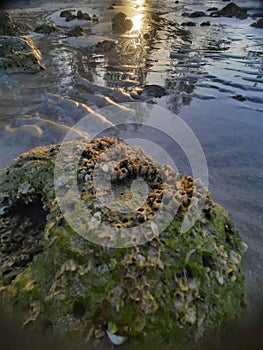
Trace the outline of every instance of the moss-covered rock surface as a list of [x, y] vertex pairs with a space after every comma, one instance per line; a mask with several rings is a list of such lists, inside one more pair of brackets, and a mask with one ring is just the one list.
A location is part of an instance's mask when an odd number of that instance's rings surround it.
[[[204, 205], [198, 220], [186, 233], [181, 230], [183, 220], [194, 204], [201, 198], [196, 190], [201, 184], [187, 176], [180, 176], [167, 166], [160, 177], [161, 167], [139, 149], [132, 149], [116, 139], [102, 138], [86, 144], [79, 162], [77, 178], [81, 198], [95, 219], [115, 229], [96, 233], [105, 241], [104, 246], [92, 243], [73, 230], [63, 216], [57, 203], [54, 187], [54, 166], [59, 146], [49, 146], [35, 149], [19, 157], [9, 168], [4, 170], [0, 177], [0, 233], [1, 237], [0, 254], [0, 281], [1, 299], [9, 315], [23, 314], [23, 328], [30, 326], [39, 330], [52, 329], [55, 335], [82, 340], [97, 348], [110, 342], [109, 338], [115, 336], [118, 341], [128, 340], [123, 346], [154, 341], [159, 347], [163, 345], [173, 348], [182, 343], [196, 343], [221, 327], [223, 323], [238, 318], [243, 310], [245, 294], [243, 268], [242, 241], [225, 210], [211, 200], [209, 193], [205, 192]], [[149, 192], [145, 202], [130, 212], [120, 213], [98, 205], [99, 188], [94, 188], [93, 173], [99, 167], [109, 175], [116, 196], [129, 197], [129, 186], [133, 179], [141, 178], [148, 183]], [[173, 200], [180, 203], [176, 214], [167, 227], [158, 234], [155, 224], [151, 226], [151, 219], [159, 212], [167, 187]], [[125, 227], [133, 229], [134, 235], [128, 248], [111, 248], [109, 242], [119, 239], [112, 233]], [[136, 245], [136, 229], [149, 220], [149, 231], [138, 232], [146, 237], [144, 244]], [[105, 155], [109, 149], [118, 153], [118, 164], [112, 168]], [[87, 223], [87, 231], [94, 229], [94, 223]], [[104, 162], [97, 163], [98, 158]], [[169, 178], [169, 184], [164, 180]]]

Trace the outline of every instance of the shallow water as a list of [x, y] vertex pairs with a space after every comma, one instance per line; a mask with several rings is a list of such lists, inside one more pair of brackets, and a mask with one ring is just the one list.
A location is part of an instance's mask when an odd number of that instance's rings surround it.
[[[127, 114], [120, 103], [135, 101], [145, 101], [162, 106], [179, 115], [194, 132], [202, 146], [207, 160], [209, 173], [209, 188], [214, 199], [226, 207], [249, 247], [245, 261], [250, 306], [254, 309], [258, 307], [263, 287], [263, 240], [262, 223], [263, 171], [263, 30], [249, 26], [256, 19], [250, 17], [244, 20], [225, 18], [193, 18], [196, 27], [184, 27], [180, 24], [190, 19], [182, 16], [182, 12], [204, 11], [213, 6], [220, 8], [227, 4], [221, 1], [184, 0], [177, 4], [173, 1], [115, 1], [114, 9], [107, 9], [113, 1], [75, 1], [74, 8], [98, 15], [99, 23], [73, 22], [66, 23], [59, 15], [61, 9], [71, 8], [73, 2], [31, 1], [23, 0], [8, 5], [17, 19], [25, 19], [35, 23], [40, 19], [50, 18], [63, 27], [60, 32], [47, 36], [35, 33], [30, 36], [42, 53], [46, 70], [34, 75], [6, 75], [2, 72], [0, 78], [0, 148], [0, 168], [7, 166], [13, 158], [35, 146], [60, 142], [71, 127], [90, 112], [90, 132], [102, 126], [107, 127], [116, 120], [114, 115], [107, 115], [106, 120], [96, 109], [111, 105], [123, 113], [123, 123]], [[119, 11], [125, 12], [134, 22], [133, 30], [125, 35], [111, 34], [111, 18]], [[139, 95], [135, 92], [146, 84], [156, 84], [166, 88], [169, 94], [158, 99], [146, 94]], [[167, 143], [165, 147], [172, 155], [180, 172], [192, 171], [174, 147]], [[63, 29], [77, 24], [83, 25], [85, 35], [77, 38], [65, 36]], [[249, 6], [249, 14], [263, 13], [262, 1], [240, 1], [236, 4]], [[111, 51], [98, 50], [94, 45], [106, 39], [117, 43]], [[210, 26], [201, 27], [200, 23], [209, 20]]]

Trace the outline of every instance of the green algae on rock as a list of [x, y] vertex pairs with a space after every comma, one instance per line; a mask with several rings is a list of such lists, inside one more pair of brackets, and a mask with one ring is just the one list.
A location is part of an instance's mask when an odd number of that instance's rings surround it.
[[[135, 342], [149, 342], [154, 339], [155, 344], [175, 346], [185, 342], [196, 343], [219, 328], [223, 323], [239, 317], [244, 306], [245, 290], [244, 284], [242, 240], [224, 209], [211, 200], [209, 193], [205, 193], [205, 204], [200, 216], [193, 227], [183, 233], [180, 229], [184, 218], [191, 209], [191, 202], [197, 203], [199, 194], [194, 190], [195, 182], [191, 177], [178, 175], [170, 167], [165, 167], [165, 176], [159, 176], [162, 167], [137, 148], [132, 149], [121, 141], [109, 138], [101, 138], [85, 144], [75, 143], [73, 147], [83, 149], [78, 168], [77, 178], [82, 200], [93, 215], [113, 227], [130, 227], [139, 228], [141, 221], [150, 222], [162, 205], [163, 193], [168, 181], [168, 188], [173, 183], [173, 196], [180, 200], [177, 213], [166, 229], [159, 233], [153, 228], [144, 244], [115, 249], [105, 245], [96, 245], [75, 232], [62, 215], [58, 206], [54, 189], [54, 167], [60, 145], [37, 148], [20, 156], [0, 175], [0, 227], [1, 243], [0, 247], [1, 275], [0, 283], [1, 297], [5, 308], [12, 314], [19, 312], [26, 313], [23, 326], [30, 324], [40, 331], [47, 324], [51, 325], [56, 335], [82, 339], [92, 345], [104, 342], [114, 334], [117, 341], [128, 338], [131, 345]], [[123, 196], [125, 184], [129, 187], [132, 180], [141, 177], [148, 183], [149, 192], [142, 209], [123, 214], [115, 213], [97, 203], [93, 177], [99, 159], [105, 161], [98, 164], [106, 173], [112, 164], [108, 165], [104, 154], [112, 149], [118, 152], [119, 166], [115, 166], [111, 174], [111, 182], [117, 196]], [[99, 233], [106, 243], [114, 238], [110, 231]]]
[[8, 74], [23, 73], [37, 73], [45, 68], [41, 61], [41, 54], [32, 41], [29, 39], [12, 36], [0, 36], [0, 67], [4, 68]]

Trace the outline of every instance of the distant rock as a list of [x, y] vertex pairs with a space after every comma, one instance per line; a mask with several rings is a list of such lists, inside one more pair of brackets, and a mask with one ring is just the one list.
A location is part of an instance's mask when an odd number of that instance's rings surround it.
[[118, 12], [120, 13], [115, 14], [112, 20], [112, 29], [114, 33], [124, 33], [128, 31], [133, 27], [133, 23], [130, 19], [126, 19], [127, 15], [122, 12]]
[[115, 48], [116, 46], [116, 45], [115, 41], [111, 40], [104, 40], [102, 41], [97, 43], [96, 47], [99, 49], [100, 49], [105, 52], [109, 51]]
[[29, 34], [32, 30], [32, 28], [29, 24], [25, 23], [19, 23], [13, 18], [9, 12], [3, 11], [5, 12], [0, 11], [0, 35], [14, 36], [25, 35]]
[[75, 26], [75, 27], [71, 29], [68, 33], [68, 36], [76, 37], [78, 36], [82, 36], [84, 31], [82, 27], [80, 26]]
[[210, 21], [207, 21], [200, 23], [200, 26], [210, 26], [211, 25]]
[[50, 34], [56, 31], [56, 25], [53, 23], [48, 22], [44, 22], [40, 24], [35, 28], [35, 32], [45, 34]]
[[210, 15], [210, 16], [215, 17], [231, 17], [229, 18], [235, 17], [241, 19], [246, 19], [247, 17], [247, 8], [237, 6], [235, 3], [231, 2], [220, 10], [216, 12], [212, 12]]
[[213, 12], [218, 11], [218, 8], [216, 7], [211, 7], [207, 9], [207, 12]]
[[98, 23], [99, 21], [98, 17], [94, 14], [95, 15], [92, 15], [91, 19], [93, 23]]
[[91, 16], [87, 13], [83, 13], [80, 9], [77, 13], [77, 18], [80, 20], [91, 20]]
[[64, 17], [66, 22], [69, 22], [75, 19], [77, 19], [77, 16], [72, 13], [74, 11], [70, 10], [63, 10], [62, 12], [61, 10], [60, 17]]
[[0, 65], [8, 74], [21, 73], [37, 73], [45, 68], [41, 61], [41, 55], [39, 51], [31, 40], [27, 39], [10, 36], [0, 36]]
[[254, 22], [250, 25], [253, 27], [259, 28], [263, 28], [263, 18], [262, 18], [260, 19], [259, 19], [255, 22]]
[[242, 95], [238, 95], [240, 94], [232, 96], [232, 98], [237, 100], [241, 102], [242, 102], [246, 101], [246, 97]]
[[205, 17], [208, 15], [206, 14], [202, 11], [196, 11], [190, 14], [189, 15], [190, 18]]
[[196, 26], [196, 23], [192, 21], [186, 21], [188, 22], [184, 22], [180, 25], [185, 26]]

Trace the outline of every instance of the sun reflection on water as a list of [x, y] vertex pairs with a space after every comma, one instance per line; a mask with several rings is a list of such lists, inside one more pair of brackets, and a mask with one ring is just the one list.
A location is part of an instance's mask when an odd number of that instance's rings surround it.
[[141, 33], [143, 28], [143, 24], [144, 14], [142, 13], [138, 13], [140, 14], [136, 14], [133, 18], [132, 16], [132, 20], [133, 24], [132, 31], [136, 31], [140, 33]]

